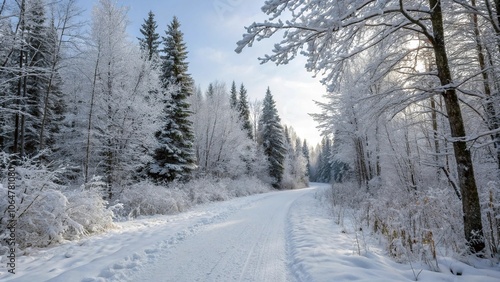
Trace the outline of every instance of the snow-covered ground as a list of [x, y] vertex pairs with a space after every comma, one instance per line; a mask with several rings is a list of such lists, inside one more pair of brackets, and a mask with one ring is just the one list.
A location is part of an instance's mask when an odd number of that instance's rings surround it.
[[[188, 212], [172, 216], [159, 216], [118, 223], [118, 228], [107, 233], [41, 250], [30, 250], [24, 255], [17, 258], [16, 274], [12, 275], [0, 267], [0, 281], [7, 281], [219, 281], [415, 281], [414, 274], [419, 274], [419, 281], [500, 281], [500, 265], [475, 268], [448, 258], [439, 260], [441, 272], [427, 271], [424, 266], [399, 264], [389, 259], [382, 250], [373, 245], [358, 255], [359, 238], [356, 233], [334, 223], [328, 211], [315, 196], [326, 186], [316, 184], [307, 189], [268, 193], [199, 206]], [[462, 276], [454, 276], [449, 269], [462, 271]]]

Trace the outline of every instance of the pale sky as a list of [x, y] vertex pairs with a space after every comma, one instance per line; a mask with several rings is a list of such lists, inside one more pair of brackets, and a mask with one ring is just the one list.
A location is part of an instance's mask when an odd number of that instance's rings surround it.
[[[239, 85], [243, 82], [248, 91], [249, 101], [264, 98], [268, 85], [275, 99], [278, 110], [283, 123], [294, 128], [300, 138], [307, 139], [309, 144], [314, 146], [320, 142], [320, 134], [316, 128], [317, 124], [308, 114], [320, 112], [313, 100], [321, 101], [326, 88], [304, 68], [305, 58], [301, 57], [286, 66], [277, 66], [271, 63], [261, 65], [257, 58], [270, 53], [273, 44], [282, 38], [277, 37], [264, 41], [255, 43], [253, 47], [244, 49], [241, 54], [235, 54], [236, 42], [241, 39], [245, 31], [244, 27], [254, 22], [263, 20], [267, 16], [259, 10], [265, 0], [117, 0], [118, 5], [129, 7], [128, 14], [129, 22], [128, 31], [133, 39], [140, 36], [139, 29], [150, 10], [154, 12], [158, 27], [157, 31], [162, 37], [174, 15], [178, 17], [188, 50], [189, 71], [197, 84], [205, 91], [209, 83], [216, 80], [227, 83], [228, 88], [233, 80]], [[90, 17], [91, 6], [98, 1], [79, 0], [81, 7], [89, 10], [84, 14]]]

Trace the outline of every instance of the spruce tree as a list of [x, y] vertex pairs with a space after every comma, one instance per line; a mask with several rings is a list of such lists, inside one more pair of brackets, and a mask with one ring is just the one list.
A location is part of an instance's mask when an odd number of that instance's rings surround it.
[[239, 92], [239, 98], [237, 102], [237, 107], [239, 114], [240, 119], [243, 125], [243, 129], [247, 131], [247, 134], [250, 139], [253, 139], [252, 128], [252, 126], [250, 120], [250, 112], [247, 95], [247, 91], [244, 86], [245, 85], [241, 84]]
[[[16, 34], [10, 22], [5, 20], [0, 20], [0, 46], [0, 60], [3, 65], [3, 69], [0, 73], [0, 146], [1, 150], [8, 153], [12, 153], [17, 149], [14, 145], [15, 134], [16, 130], [16, 121], [19, 114], [19, 108], [20, 100], [18, 97], [18, 83], [22, 81], [21, 67], [16, 59], [20, 57], [20, 50], [16, 50], [15, 45], [20, 49], [24, 40], [24, 36], [22, 32], [24, 29], [24, 22], [21, 17], [19, 23], [19, 27]], [[24, 2], [20, 2], [20, 10], [24, 10]]]
[[331, 157], [331, 150], [332, 152], [331, 142], [330, 138], [326, 137], [324, 137], [322, 141], [321, 148], [321, 153], [320, 153], [318, 169], [317, 174], [317, 181], [325, 183], [329, 183], [331, 181], [332, 171], [332, 166], [330, 161]]
[[304, 139], [302, 146], [302, 153], [303, 155], [306, 160], [306, 176], [309, 177], [311, 176], [311, 172], [310, 155], [309, 148], [306, 140]]
[[21, 120], [21, 130], [20, 134], [21, 146], [21, 154], [31, 156], [36, 155], [41, 149], [52, 148], [54, 141], [54, 134], [58, 132], [58, 123], [61, 119], [65, 107], [62, 103], [62, 94], [59, 88], [61, 81], [60, 77], [57, 71], [58, 51], [56, 46], [58, 44], [57, 33], [52, 21], [49, 27], [46, 23], [45, 8], [43, 0], [34, 0], [29, 3], [26, 13], [26, 19], [28, 35], [27, 46], [25, 53], [27, 57], [26, 65], [29, 74], [23, 83], [25, 102], [23, 108], [27, 114], [23, 114]]
[[267, 156], [269, 168], [269, 174], [273, 179], [273, 187], [278, 188], [283, 177], [285, 154], [286, 156], [285, 138], [283, 130], [273, 97], [269, 88], [268, 87], [263, 103], [263, 107], [262, 114], [259, 121], [259, 140], [264, 150], [264, 154]]
[[155, 135], [159, 144], [154, 153], [154, 160], [150, 167], [150, 175], [158, 181], [172, 181], [176, 179], [186, 179], [191, 171], [196, 167], [196, 159], [193, 147], [194, 141], [194, 136], [192, 128], [192, 123], [189, 118], [191, 115], [190, 106], [188, 99], [192, 94], [194, 88], [192, 79], [188, 72], [187, 53], [187, 48], [184, 42], [178, 19], [174, 17], [166, 32], [166, 37], [163, 37], [164, 45], [162, 60], [162, 78], [163, 88], [170, 93], [170, 97], [164, 99], [165, 106], [163, 112], [162, 124], [161, 128]]
[[[61, 144], [57, 144], [57, 141], [60, 140], [62, 128], [66, 126], [63, 122], [67, 113], [67, 106], [62, 88], [63, 81], [59, 71], [61, 58], [60, 54], [61, 50], [61, 44], [60, 39], [63, 35], [59, 35], [54, 24], [54, 20], [52, 17], [46, 38], [46, 41], [49, 46], [49, 50], [47, 60], [49, 64], [49, 68], [47, 71], [47, 82], [43, 94], [41, 125], [39, 136], [39, 150], [50, 149], [53, 153], [58, 150], [58, 149]], [[52, 156], [52, 160], [56, 157]]]
[[235, 82], [233, 80], [230, 92], [230, 105], [232, 109], [237, 109], [238, 105], [237, 90]]
[[154, 13], [151, 10], [148, 14], [148, 18], [144, 20], [144, 22], [141, 26], [140, 31], [144, 38], [138, 38], [140, 45], [142, 51], [146, 52], [148, 60], [152, 60], [155, 55], [156, 57], [159, 53], [159, 47], [161, 42], [159, 34], [156, 32], [157, 24], [154, 17], [155, 17]]
[[206, 93], [206, 97], [211, 98], [209, 97], [213, 97], [214, 93], [215, 92], [214, 87], [212, 83], [209, 83]]

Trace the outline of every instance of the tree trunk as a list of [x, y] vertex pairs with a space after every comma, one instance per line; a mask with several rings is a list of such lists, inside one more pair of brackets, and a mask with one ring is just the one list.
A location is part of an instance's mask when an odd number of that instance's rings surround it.
[[471, 252], [477, 253], [482, 251], [485, 247], [482, 227], [480, 206], [477, 188], [475, 180], [471, 154], [464, 139], [465, 139], [466, 133], [459, 102], [455, 88], [454, 88], [450, 70], [445, 46], [443, 20], [440, 0], [429, 0], [431, 11], [431, 19], [434, 37], [432, 38], [432, 42], [435, 55], [438, 74], [441, 84], [445, 89], [442, 93], [444, 100], [451, 130], [451, 135], [454, 139], [453, 145], [458, 173], [458, 178], [462, 196], [462, 206], [464, 218], [464, 230], [466, 239]]
[[[487, 117], [488, 125], [489, 130], [497, 130], [500, 126], [500, 122], [498, 118], [494, 103], [495, 96], [499, 94], [493, 94], [496, 93], [490, 86], [490, 82], [489, 71], [487, 71], [487, 66], [485, 57], [484, 50], [481, 38], [480, 33], [477, 14], [473, 13], [472, 16], [472, 22], [474, 26], [474, 34], [476, 42], [476, 47], [478, 55], [478, 61], [480, 69], [482, 72], [484, 91], [486, 97], [484, 106]], [[494, 146], [496, 151], [497, 157], [497, 167], [500, 171], [500, 132], [491, 135], [494, 142]], [[476, 7], [476, 0], [471, 0], [471, 6]], [[496, 3], [498, 9], [498, 1], [494, 2]]]
[[89, 113], [88, 118], [87, 134], [86, 147], [86, 153], [84, 165], [84, 182], [86, 183], [88, 182], [90, 155], [90, 143], [92, 123], [93, 113], [94, 101], [95, 99], [96, 85], [98, 77], [98, 73], [100, 53], [100, 49], [99, 47], [94, 72], [92, 88], [91, 96]]
[[13, 146], [12, 153], [16, 155], [19, 151], [19, 140], [21, 120], [21, 106], [23, 78], [25, 74], [23, 71], [24, 64], [24, 43], [25, 21], [24, 16], [25, 18], [25, 1], [23, 0], [20, 7], [20, 21], [19, 25], [21, 30], [21, 36], [19, 54], [19, 78], [17, 88], [17, 93], [18, 99], [15, 100], [16, 105], [15, 124], [14, 131]]

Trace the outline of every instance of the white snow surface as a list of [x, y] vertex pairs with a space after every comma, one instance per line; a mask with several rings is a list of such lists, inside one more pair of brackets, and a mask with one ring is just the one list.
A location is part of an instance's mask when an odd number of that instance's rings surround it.
[[[327, 185], [313, 184], [311, 188], [262, 194], [199, 206], [188, 212], [171, 216], [158, 216], [117, 223], [118, 227], [106, 233], [44, 249], [32, 249], [17, 257], [15, 275], [6, 272], [4, 265], [0, 269], [0, 281], [85, 281], [274, 281], [415, 281], [414, 270], [420, 281], [500, 281], [500, 265], [479, 264], [474, 267], [449, 258], [439, 259], [440, 272], [432, 272], [422, 265], [399, 264], [387, 257], [384, 251], [372, 245], [369, 250], [358, 255], [355, 232], [335, 224], [327, 208], [317, 198], [318, 193]], [[461, 276], [454, 276], [449, 269], [462, 272]]]

